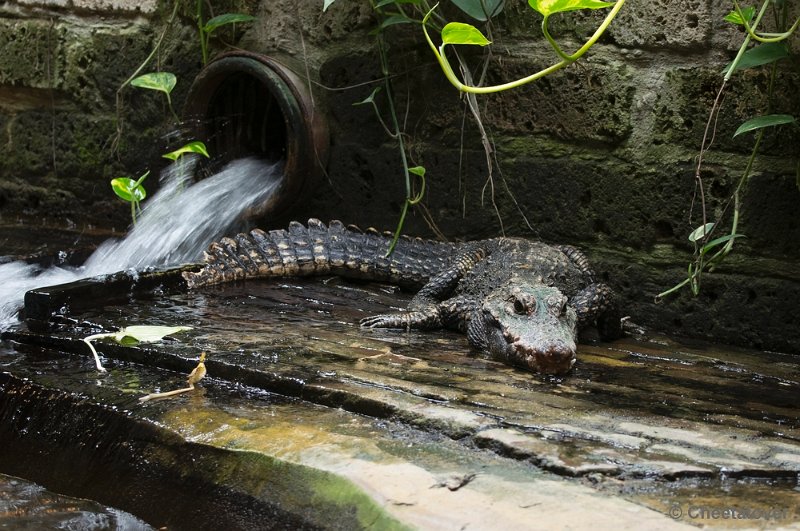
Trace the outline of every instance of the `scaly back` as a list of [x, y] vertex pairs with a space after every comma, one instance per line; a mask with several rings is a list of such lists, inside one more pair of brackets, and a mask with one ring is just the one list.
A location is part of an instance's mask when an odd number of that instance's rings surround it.
[[204, 254], [205, 266], [197, 273], [186, 272], [184, 276], [190, 288], [252, 278], [334, 275], [350, 278], [387, 282], [410, 288], [418, 288], [425, 284], [429, 278], [447, 267], [462, 245], [417, 238], [401, 237], [392, 255], [385, 257], [391, 241], [391, 233], [382, 234], [372, 228], [364, 232], [353, 226], [346, 227], [339, 221], [331, 221], [329, 226], [312, 217], [305, 226], [298, 222], [291, 222], [287, 230], [274, 230], [267, 232], [257, 229], [212, 243]]

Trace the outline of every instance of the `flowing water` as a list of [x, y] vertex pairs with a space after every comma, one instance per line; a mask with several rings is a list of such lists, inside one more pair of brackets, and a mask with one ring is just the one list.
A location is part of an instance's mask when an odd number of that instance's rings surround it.
[[191, 159], [168, 168], [162, 176], [162, 185], [159, 193], [147, 201], [137, 223], [124, 239], [107, 241], [79, 268], [56, 266], [44, 269], [36, 265], [18, 261], [0, 265], [0, 332], [17, 323], [17, 313], [22, 304], [25, 292], [31, 289], [129, 269], [139, 270], [152, 266], [167, 266], [198, 261], [202, 252], [214, 239], [227, 232], [246, 212], [267, 200], [280, 182], [280, 170], [276, 165], [253, 159], [244, 159], [233, 162], [218, 174], [194, 184], [188, 182], [194, 165]]

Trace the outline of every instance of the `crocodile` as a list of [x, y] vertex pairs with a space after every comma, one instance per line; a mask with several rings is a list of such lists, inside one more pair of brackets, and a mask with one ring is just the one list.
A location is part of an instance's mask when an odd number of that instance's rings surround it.
[[392, 283], [404, 288], [418, 290], [405, 311], [368, 316], [360, 321], [361, 327], [431, 330], [441, 328], [454, 329], [466, 334], [471, 345], [506, 363], [544, 374], [565, 374], [575, 364], [577, 332], [595, 325], [603, 339], [613, 339], [622, 335], [618, 299], [607, 284], [597, 282], [585, 255], [573, 246], [548, 244], [523, 238], [505, 237], [456, 243], [401, 236], [392, 254], [388, 254], [392, 234], [369, 229], [365, 231], [334, 220], [327, 225], [316, 219], [310, 219], [306, 225], [292, 221], [287, 229], [265, 231], [257, 229], [213, 242], [204, 253], [204, 266], [198, 271], [182, 273], [190, 289], [226, 282], [255, 278], [332, 275], [355, 279]]

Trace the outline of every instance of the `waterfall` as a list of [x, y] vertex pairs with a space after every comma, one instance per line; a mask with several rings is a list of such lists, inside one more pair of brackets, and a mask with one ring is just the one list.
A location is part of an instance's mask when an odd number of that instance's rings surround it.
[[169, 266], [199, 261], [203, 250], [214, 240], [227, 233], [242, 217], [244, 213], [264, 203], [274, 192], [280, 182], [281, 173], [279, 165], [255, 159], [242, 159], [230, 163], [223, 171], [192, 185], [189, 180], [195, 161], [185, 160], [169, 167], [162, 176], [162, 186], [158, 193], [144, 202], [144, 207], [133, 229], [123, 239], [106, 241], [92, 254], [83, 266], [77, 268], [53, 267], [43, 270], [37, 266], [22, 262], [0, 263], [0, 332], [17, 323], [17, 313], [28, 290], [128, 269], [140, 269], [150, 266]]

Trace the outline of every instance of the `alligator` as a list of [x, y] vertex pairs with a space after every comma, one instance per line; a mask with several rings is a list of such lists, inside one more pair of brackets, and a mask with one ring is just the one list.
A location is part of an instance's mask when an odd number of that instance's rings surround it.
[[577, 333], [587, 327], [596, 326], [602, 338], [610, 340], [621, 336], [621, 324], [617, 298], [608, 286], [597, 281], [584, 254], [573, 246], [551, 245], [529, 239], [506, 237], [456, 243], [401, 236], [392, 254], [388, 254], [392, 233], [380, 233], [374, 229], [362, 230], [334, 220], [327, 225], [316, 219], [310, 219], [306, 225], [293, 221], [286, 230], [265, 231], [257, 229], [212, 243], [204, 254], [204, 264], [201, 270], [183, 274], [189, 289], [252, 278], [333, 275], [349, 278], [392, 283], [404, 288], [418, 290], [405, 311], [370, 316], [359, 321], [362, 327], [431, 330], [441, 328], [454, 329], [466, 334], [471, 345], [506, 363], [544, 374], [565, 374], [575, 363]]

